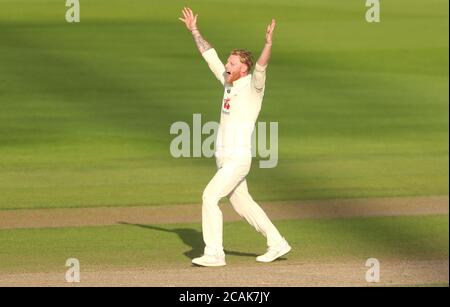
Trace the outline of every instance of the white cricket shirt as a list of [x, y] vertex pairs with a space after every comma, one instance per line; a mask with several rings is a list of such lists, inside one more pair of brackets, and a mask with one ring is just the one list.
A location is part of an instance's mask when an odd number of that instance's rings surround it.
[[224, 87], [224, 95], [221, 104], [221, 111], [220, 122], [217, 134], [215, 156], [219, 158], [246, 158], [251, 157], [251, 139], [255, 124], [261, 108], [265, 88], [266, 70], [267, 65], [263, 66], [256, 63], [253, 73], [239, 79], [230, 84], [225, 83], [226, 68], [219, 58], [216, 51], [212, 48], [204, 52], [202, 55], [208, 64], [211, 70]]

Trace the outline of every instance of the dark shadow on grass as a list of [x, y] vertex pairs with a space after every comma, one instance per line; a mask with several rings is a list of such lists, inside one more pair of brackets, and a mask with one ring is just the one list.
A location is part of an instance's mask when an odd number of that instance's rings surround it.
[[[183, 243], [192, 249], [183, 253], [187, 258], [192, 259], [201, 256], [203, 253], [204, 244], [201, 232], [191, 228], [178, 228], [170, 229], [152, 225], [134, 224], [121, 221], [117, 224], [134, 226], [146, 229], [159, 231], [173, 233], [177, 235], [181, 239]], [[247, 253], [236, 251], [224, 250], [225, 254], [228, 255], [247, 257], [257, 257], [258, 255], [251, 253]]]

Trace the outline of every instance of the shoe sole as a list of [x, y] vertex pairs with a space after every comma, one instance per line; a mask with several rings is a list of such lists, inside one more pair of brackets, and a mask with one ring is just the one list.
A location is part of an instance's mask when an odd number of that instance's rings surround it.
[[217, 264], [205, 263], [191, 261], [193, 262], [191, 263], [197, 266], [206, 267], [217, 267], [224, 266], [227, 264], [225, 263], [215, 263]]
[[281, 257], [289, 253], [292, 249], [291, 245], [290, 247], [289, 245], [287, 249], [283, 251], [278, 254], [277, 255], [275, 258], [269, 261], [260, 260], [256, 259], [257, 262], [261, 262], [266, 263], [272, 262]]

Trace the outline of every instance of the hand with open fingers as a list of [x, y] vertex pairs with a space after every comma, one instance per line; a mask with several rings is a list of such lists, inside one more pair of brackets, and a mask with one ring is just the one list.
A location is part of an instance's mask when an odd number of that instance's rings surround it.
[[179, 20], [183, 22], [186, 26], [189, 31], [197, 30], [197, 20], [198, 14], [194, 15], [193, 11], [189, 8], [184, 7], [182, 11], [184, 18], [179, 18]]
[[270, 44], [271, 46], [272, 42], [273, 34], [275, 27], [276, 24], [275, 19], [272, 19], [272, 23], [267, 26], [266, 37], [266, 44]]

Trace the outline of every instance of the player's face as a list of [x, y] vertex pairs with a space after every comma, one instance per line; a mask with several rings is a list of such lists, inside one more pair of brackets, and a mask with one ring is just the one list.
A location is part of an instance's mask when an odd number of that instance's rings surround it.
[[243, 63], [240, 61], [240, 57], [237, 55], [230, 55], [225, 66], [226, 70], [226, 76], [225, 81], [230, 84], [235, 81], [244, 76], [247, 74], [247, 66]]

